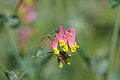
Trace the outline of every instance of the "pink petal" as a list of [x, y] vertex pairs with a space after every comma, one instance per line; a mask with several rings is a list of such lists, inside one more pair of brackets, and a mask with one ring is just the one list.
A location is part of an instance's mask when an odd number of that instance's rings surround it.
[[36, 13], [37, 15], [36, 10], [34, 5], [31, 5], [27, 7], [26, 10], [26, 14], [25, 18], [27, 22], [31, 22], [35, 20], [36, 18]]
[[52, 42], [52, 48], [57, 48], [58, 44], [58, 35], [56, 34], [53, 41]]
[[74, 28], [70, 28], [66, 30], [65, 31], [64, 33], [67, 39], [67, 41], [69, 45], [73, 45], [75, 41], [76, 36], [76, 32]]
[[62, 40], [63, 38], [63, 31], [62, 24], [60, 24], [59, 27], [57, 35], [58, 35], [59, 40]]
[[29, 27], [23, 26], [19, 28], [18, 35], [18, 40], [19, 44], [25, 44], [25, 43], [27, 40], [32, 34], [32, 29]]

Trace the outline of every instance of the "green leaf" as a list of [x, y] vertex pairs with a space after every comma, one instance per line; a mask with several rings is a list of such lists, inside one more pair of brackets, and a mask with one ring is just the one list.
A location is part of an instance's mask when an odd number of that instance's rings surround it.
[[16, 74], [12, 71], [6, 71], [5, 73], [6, 77], [10, 80], [19, 80]]
[[49, 53], [53, 53], [49, 51], [49, 50], [41, 48], [40, 48], [36, 50], [34, 54], [33, 58], [41, 58], [47, 55], [49, 55]]
[[120, 4], [120, 0], [108, 0], [108, 3], [110, 7], [115, 8]]

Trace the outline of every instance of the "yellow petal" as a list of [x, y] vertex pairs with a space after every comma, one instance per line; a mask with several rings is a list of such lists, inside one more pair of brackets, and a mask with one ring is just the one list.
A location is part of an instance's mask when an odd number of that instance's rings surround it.
[[70, 45], [70, 48], [72, 52], [76, 52], [76, 48], [80, 48], [79, 47], [75, 41], [73, 45]]
[[63, 46], [63, 51], [66, 51], [64, 52], [68, 51], [68, 45], [67, 44]]
[[66, 45], [66, 42], [63, 40], [59, 40], [59, 45], [62, 46]]
[[55, 54], [59, 54], [59, 52], [58, 48], [53, 48], [54, 55]]

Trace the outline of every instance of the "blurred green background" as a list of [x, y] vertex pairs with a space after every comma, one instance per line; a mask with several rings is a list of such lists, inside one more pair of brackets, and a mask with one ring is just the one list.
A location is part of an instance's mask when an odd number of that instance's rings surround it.
[[[17, 21], [10, 17], [14, 15], [14, 13], [16, 4], [16, 0], [0, 0], [0, 76], [0, 80], [8, 80], [6, 75], [5, 74], [6, 71], [11, 72], [9, 71], [14, 71], [14, 75], [8, 75], [8, 77], [14, 77], [15, 73], [18, 77], [21, 77], [22, 73], [25, 72], [23, 79], [24, 80], [120, 80], [120, 50], [119, 52], [120, 46], [119, 34], [120, 20], [120, 10], [119, 5], [120, 1], [118, 0], [34, 0], [37, 12], [37, 19], [32, 22], [28, 24], [20, 25], [29, 27], [31, 31], [30, 35], [27, 39], [24, 44], [24, 49], [20, 49], [18, 42], [20, 26], [16, 28], [11, 27], [16, 23], [16, 22]], [[72, 53], [71, 65], [69, 66], [64, 66], [62, 69], [58, 67], [57, 57], [53, 55], [49, 55], [48, 56], [47, 51], [51, 51], [51, 50], [50, 46], [51, 42], [48, 38], [45, 38], [39, 45], [39, 41], [51, 31], [53, 30], [57, 30], [59, 25], [59, 24], [63, 24], [63, 26], [64, 30], [70, 27], [74, 27], [76, 29], [77, 37], [76, 41], [77, 41], [80, 48], [78, 49], [76, 54]], [[40, 55], [41, 53], [45, 54], [41, 56], [41, 58], [34, 59], [30, 65], [29, 64], [31, 55], [36, 48], [36, 45], [40, 46], [44, 49], [40, 51]], [[6, 23], [6, 21], [2, 15], [6, 15], [9, 19]]]

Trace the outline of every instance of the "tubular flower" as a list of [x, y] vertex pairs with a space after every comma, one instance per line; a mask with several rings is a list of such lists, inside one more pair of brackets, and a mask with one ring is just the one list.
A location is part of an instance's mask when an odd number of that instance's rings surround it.
[[63, 49], [63, 51], [68, 51], [68, 46], [66, 37], [65, 37], [63, 29], [61, 23], [59, 26], [58, 32], [56, 34], [52, 43], [52, 47], [54, 54], [59, 54], [59, 51], [57, 47], [59, 43], [59, 47], [60, 45]]
[[66, 37], [67, 37], [67, 41], [72, 52], [76, 52], [76, 48], [80, 48], [79, 47], [75, 41], [76, 36], [76, 32], [74, 28], [70, 28], [68, 29], [64, 32]]
[[59, 54], [59, 51], [57, 47], [58, 45], [58, 38], [57, 34], [56, 34], [53, 41], [52, 42], [52, 47], [54, 54]]
[[59, 45], [63, 47], [63, 51], [68, 51], [67, 40], [65, 35], [64, 34], [63, 27], [62, 29], [62, 24], [60, 24], [59, 27], [57, 35], [58, 35], [58, 39]]

